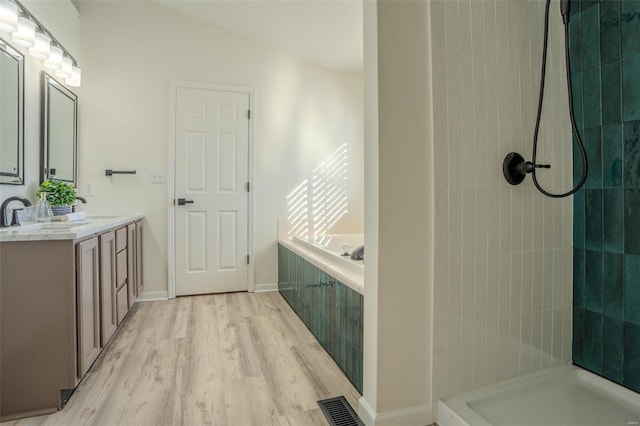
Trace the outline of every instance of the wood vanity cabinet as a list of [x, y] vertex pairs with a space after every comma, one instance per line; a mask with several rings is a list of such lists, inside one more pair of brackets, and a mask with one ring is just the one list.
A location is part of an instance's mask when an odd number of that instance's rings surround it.
[[60, 409], [62, 392], [76, 387], [115, 332], [134, 302], [142, 274], [142, 262], [141, 221], [133, 221], [77, 240], [60, 240], [48, 239], [0, 242], [0, 372], [0, 421], [50, 413]]

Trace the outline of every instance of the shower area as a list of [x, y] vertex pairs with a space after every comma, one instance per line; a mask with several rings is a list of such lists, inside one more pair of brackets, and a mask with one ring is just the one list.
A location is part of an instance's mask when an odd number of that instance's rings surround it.
[[[570, 14], [570, 55], [575, 122], [584, 143], [590, 171], [582, 188], [572, 197], [553, 199], [538, 193], [529, 176], [517, 187], [504, 181], [501, 162], [507, 153], [516, 151], [531, 159], [540, 77], [545, 1], [492, 1], [436, 0], [430, 2], [434, 124], [435, 232], [433, 360], [433, 400], [452, 401], [465, 394], [482, 399], [477, 389], [511, 380], [512, 392], [525, 375], [531, 383], [540, 383], [540, 377], [571, 376], [565, 395], [573, 395], [570, 380], [578, 380], [605, 394], [620, 392], [621, 405], [639, 408], [640, 376], [640, 1], [627, 0], [572, 0]], [[547, 190], [554, 193], [567, 192], [580, 181], [584, 165], [572, 133], [566, 84], [563, 22], [558, 1], [551, 0], [546, 83], [536, 162], [551, 167], [537, 171], [538, 182]], [[529, 424], [513, 417], [510, 421], [494, 420], [485, 424]], [[438, 415], [439, 424], [465, 424], [447, 422], [441, 410]], [[581, 369], [566, 367], [572, 363]]]

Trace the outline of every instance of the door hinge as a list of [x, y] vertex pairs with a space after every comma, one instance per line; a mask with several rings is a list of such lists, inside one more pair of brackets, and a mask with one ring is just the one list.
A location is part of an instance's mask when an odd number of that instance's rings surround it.
[[250, 263], [250, 256], [251, 255], [247, 254], [246, 259], [248, 266]]
[[251, 119], [251, 112], [250, 108], [247, 112], [247, 118], [250, 119]]
[[246, 185], [246, 191], [249, 192], [250, 192], [250, 182], [247, 182]]

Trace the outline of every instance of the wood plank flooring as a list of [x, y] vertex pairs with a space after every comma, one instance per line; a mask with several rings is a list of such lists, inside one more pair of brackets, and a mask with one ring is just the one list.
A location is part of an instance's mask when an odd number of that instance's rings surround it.
[[275, 293], [240, 293], [186, 297], [168, 301], [138, 303], [121, 328], [85, 377], [64, 410], [54, 414], [4, 423], [8, 425], [225, 425], [234, 426], [271, 425], [286, 426], [327, 425], [326, 421], [317, 405], [317, 400], [343, 394], [355, 410], [360, 395], [280, 295]]

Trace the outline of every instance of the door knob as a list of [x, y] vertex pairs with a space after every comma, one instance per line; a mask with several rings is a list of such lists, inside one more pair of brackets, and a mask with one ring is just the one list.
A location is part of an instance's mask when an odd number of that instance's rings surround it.
[[178, 205], [182, 206], [188, 204], [192, 204], [195, 202], [192, 200], [187, 200], [183, 198], [179, 198], [177, 199]]

